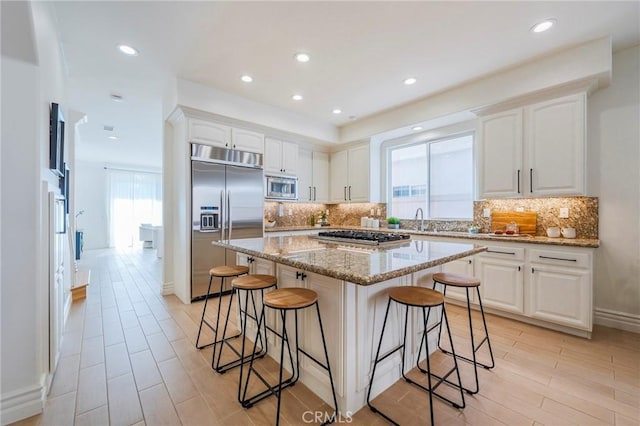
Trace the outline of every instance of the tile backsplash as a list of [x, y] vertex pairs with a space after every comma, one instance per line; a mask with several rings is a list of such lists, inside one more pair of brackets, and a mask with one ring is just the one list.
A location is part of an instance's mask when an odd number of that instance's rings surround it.
[[[577, 238], [598, 238], [598, 197], [555, 197], [551, 198], [489, 199], [474, 202], [474, 220], [424, 220], [426, 230], [451, 231], [466, 231], [470, 225], [475, 224], [482, 228], [481, 232], [489, 232], [491, 227], [491, 219], [482, 217], [483, 209], [494, 211], [535, 211], [537, 215], [536, 235], [546, 235], [546, 229], [551, 226], [572, 227], [576, 229]], [[328, 211], [327, 221], [334, 226], [359, 226], [361, 216], [381, 218], [381, 228], [386, 227], [387, 207], [385, 203], [355, 203], [333, 204], [292, 203], [265, 202], [264, 212], [267, 219], [276, 220], [276, 227], [310, 226], [312, 214], [318, 219], [320, 211]], [[420, 221], [402, 219], [400, 229], [418, 229]], [[569, 217], [565, 219], [558, 218], [560, 208], [569, 208]], [[280, 208], [283, 215], [279, 216]]]
[[[386, 219], [386, 203], [380, 203], [323, 204], [305, 203], [291, 203], [265, 202], [264, 207], [265, 217], [276, 221], [276, 227], [307, 226], [311, 224], [311, 216], [315, 216], [316, 221], [321, 211], [329, 212], [327, 217], [328, 221], [331, 225], [351, 226], [359, 226], [361, 216], [371, 216], [372, 208], [374, 216]], [[283, 215], [279, 215], [281, 208]]]
[[[537, 213], [536, 235], [546, 235], [546, 229], [553, 226], [564, 227], [572, 227], [576, 229], [577, 238], [598, 238], [598, 197], [554, 197], [552, 198], [492, 199], [483, 200], [474, 202], [474, 223], [480, 226], [483, 232], [489, 232], [491, 223], [489, 218], [482, 217], [483, 209], [489, 209], [493, 211], [516, 211], [520, 209], [527, 211], [533, 211]], [[569, 208], [569, 218], [558, 218], [560, 208]]]

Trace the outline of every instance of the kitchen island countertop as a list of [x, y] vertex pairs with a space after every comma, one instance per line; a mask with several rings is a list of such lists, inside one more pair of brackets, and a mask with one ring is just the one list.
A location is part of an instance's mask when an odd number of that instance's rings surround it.
[[365, 286], [377, 283], [443, 264], [461, 258], [474, 255], [487, 249], [483, 246], [474, 244], [421, 240], [410, 240], [384, 247], [321, 241], [306, 235], [294, 236], [266, 236], [262, 238], [252, 238], [213, 242], [213, 244], [243, 253], [330, 277]]
[[376, 232], [404, 233], [418, 236], [451, 238], [464, 239], [478, 241], [487, 241], [516, 242], [534, 244], [559, 245], [569, 247], [575, 247], [598, 248], [600, 243], [599, 239], [585, 238], [568, 239], [566, 238], [552, 238], [545, 236], [531, 236], [527, 235], [513, 236], [498, 236], [488, 233], [483, 233], [473, 234], [468, 232], [452, 231], [421, 231], [409, 229], [365, 228], [354, 226], [334, 226], [326, 227], [296, 226], [283, 226], [264, 229], [266, 234], [273, 232], [291, 232], [315, 230], [319, 231], [343, 229], [349, 229]]

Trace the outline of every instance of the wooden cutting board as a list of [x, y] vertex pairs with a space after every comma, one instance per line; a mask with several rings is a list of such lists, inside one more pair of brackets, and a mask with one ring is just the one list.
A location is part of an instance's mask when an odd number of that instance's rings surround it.
[[491, 213], [491, 231], [493, 232], [498, 229], [504, 230], [509, 223], [515, 222], [519, 225], [519, 234], [527, 234], [536, 235], [536, 230], [537, 212], [496, 211]]

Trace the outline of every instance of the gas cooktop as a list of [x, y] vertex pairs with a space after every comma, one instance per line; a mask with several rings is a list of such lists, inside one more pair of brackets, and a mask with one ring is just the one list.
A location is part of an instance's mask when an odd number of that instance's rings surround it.
[[410, 239], [410, 235], [406, 234], [393, 234], [374, 232], [344, 230], [342, 231], [333, 231], [319, 232], [316, 238], [321, 240], [339, 242], [345, 242], [355, 244], [378, 245], [387, 245], [404, 242]]

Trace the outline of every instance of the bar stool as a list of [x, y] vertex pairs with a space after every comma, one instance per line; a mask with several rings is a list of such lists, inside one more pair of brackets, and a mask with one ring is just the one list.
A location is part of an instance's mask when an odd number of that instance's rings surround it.
[[[479, 289], [480, 285], [480, 281], [472, 277], [458, 274], [448, 273], [437, 273], [433, 275], [434, 289], [438, 283], [444, 286], [443, 292], [446, 296], [446, 291], [448, 286], [456, 287], [465, 289], [471, 342], [472, 352], [472, 358], [470, 358], [457, 354], [457, 358], [473, 364], [475, 377], [475, 390], [464, 388], [470, 395], [479, 392], [478, 365], [486, 369], [490, 369], [494, 367], [495, 363], [486, 322]], [[484, 328], [485, 336], [476, 347], [473, 329], [471, 310], [470, 293], [474, 287], [476, 290]], [[476, 357], [477, 352], [486, 341], [491, 359], [491, 364], [489, 365], [479, 362]], [[451, 354], [451, 352], [441, 347], [439, 339], [438, 347], [443, 353]]]
[[[272, 387], [266, 380], [254, 367], [254, 362], [257, 340], [254, 343], [254, 349], [252, 354], [241, 403], [246, 408], [250, 408], [256, 403], [272, 395], [277, 397], [276, 425], [279, 426], [282, 390], [295, 384], [299, 378], [300, 352], [322, 368], [328, 371], [333, 397], [335, 411], [333, 416], [324, 424], [333, 423], [337, 417], [338, 409], [337, 401], [322, 323], [316, 292], [309, 289], [295, 288], [279, 288], [264, 295], [263, 302], [264, 306], [280, 312], [282, 323], [280, 358], [279, 380], [277, 384]], [[299, 346], [298, 331], [298, 311], [315, 305], [320, 329], [326, 363], [326, 366]], [[294, 310], [295, 320], [295, 350], [296, 354], [294, 363], [286, 325], [287, 312]], [[250, 378], [252, 374], [256, 375], [268, 389], [248, 398], [246, 396]], [[291, 376], [283, 381], [284, 359], [284, 351], [285, 341], [289, 351], [289, 358], [292, 368]], [[265, 309], [263, 309], [258, 324], [258, 330], [265, 321]]]
[[[429, 395], [431, 424], [434, 425], [433, 400], [434, 395], [450, 404], [455, 408], [461, 409], [465, 407], [465, 403], [457, 361], [455, 354], [450, 328], [445, 309], [443, 293], [427, 288], [411, 286], [391, 287], [388, 292], [389, 296], [378, 347], [375, 358], [367, 395], [367, 404], [372, 411], [379, 414], [392, 424], [399, 424], [371, 404], [370, 398], [377, 365], [382, 361], [401, 349], [402, 355], [401, 360], [401, 370], [403, 378], [408, 382], [427, 392]], [[409, 311], [410, 307], [421, 308], [424, 328], [422, 335], [416, 364], [419, 370], [427, 375], [427, 387], [405, 376], [405, 351], [407, 336]], [[447, 330], [453, 353], [454, 367], [441, 377], [431, 372], [429, 354], [428, 333], [437, 328], [439, 333], [441, 332], [442, 318], [447, 326]], [[380, 352], [389, 312], [391, 300], [405, 307], [404, 335], [402, 343], [381, 357]], [[447, 383], [460, 390], [461, 403], [459, 404], [434, 391], [443, 383]], [[428, 327], [429, 316], [433, 307], [442, 307], [442, 316], [440, 321]], [[422, 342], [424, 342], [426, 351], [426, 370], [422, 369], [419, 364], [422, 348]], [[458, 386], [446, 379], [455, 372], [458, 380]], [[437, 378], [436, 383], [432, 384], [432, 377]]]
[[[219, 326], [222, 296], [225, 278], [237, 277], [249, 273], [249, 268], [245, 266], [229, 266], [223, 265], [211, 268], [209, 272], [210, 278], [202, 314], [201, 320], [195, 345], [198, 350], [218, 343], [217, 332]], [[215, 327], [205, 319], [205, 315], [209, 298], [212, 294], [211, 289], [214, 278], [220, 278], [220, 288], [218, 292], [218, 307], [216, 323]], [[201, 334], [203, 324], [205, 325], [215, 333], [214, 341], [200, 346], [199, 341]]]

